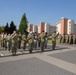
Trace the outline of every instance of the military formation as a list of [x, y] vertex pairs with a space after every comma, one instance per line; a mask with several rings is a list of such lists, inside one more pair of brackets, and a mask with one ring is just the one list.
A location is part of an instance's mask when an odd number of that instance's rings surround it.
[[12, 55], [16, 55], [18, 49], [23, 49], [25, 52], [26, 48], [26, 44], [28, 43], [28, 47], [29, 53], [33, 53], [31, 52], [35, 49], [36, 51], [37, 47], [40, 47], [41, 48], [41, 52], [44, 52], [44, 48], [47, 48], [48, 35], [46, 31], [46, 34], [43, 30], [41, 34], [37, 34], [35, 31], [35, 33], [29, 32], [29, 34], [27, 35], [25, 34], [21, 35], [21, 33], [15, 31], [11, 34], [9, 34], [2, 32], [0, 35], [0, 46], [5, 50], [9, 50], [7, 51], [12, 52]]
[[[36, 49], [40, 47], [41, 48], [41, 52], [44, 52], [44, 49], [47, 49], [48, 37], [49, 37], [48, 33], [43, 31], [39, 34], [35, 32], [34, 33], [30, 32], [29, 33], [28, 35], [24, 34], [23, 35], [19, 32], [15, 31], [11, 34], [9, 34], [2, 32], [0, 35], [0, 46], [5, 50], [9, 50], [7, 51], [12, 52], [12, 55], [16, 55], [18, 49], [24, 49], [22, 50], [26, 51], [26, 47], [28, 43], [28, 49], [30, 54], [31, 52], [32, 54], [33, 50], [38, 50]], [[67, 35], [69, 34], [63, 35], [63, 36], [58, 33], [57, 34], [55, 30], [54, 32], [51, 36], [52, 42], [52, 50], [55, 50], [56, 44], [56, 39], [59, 35], [60, 41], [60, 43], [65, 44], [76, 44], [76, 34], [71, 34]]]
[[68, 34], [61, 36], [60, 34], [60, 43], [67, 44], [72, 44], [70, 45], [75, 44], [76, 44], [76, 34]]

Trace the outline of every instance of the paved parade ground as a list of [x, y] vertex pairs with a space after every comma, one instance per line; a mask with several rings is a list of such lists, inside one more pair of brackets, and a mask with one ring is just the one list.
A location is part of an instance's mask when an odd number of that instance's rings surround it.
[[60, 45], [60, 44], [56, 46], [56, 50], [51, 51], [53, 50], [51, 50], [51, 46], [49, 43], [48, 48], [49, 49], [45, 49], [45, 52], [41, 52], [40, 48], [39, 47], [36, 51], [35, 49], [32, 54], [29, 54], [28, 48], [26, 51], [21, 50], [23, 49], [17, 50], [17, 54], [16, 56], [12, 56], [12, 53], [4, 50], [1, 47], [0, 50], [0, 75], [76, 75], [76, 45], [63, 45], [65, 44], [61, 45], [63, 44]]

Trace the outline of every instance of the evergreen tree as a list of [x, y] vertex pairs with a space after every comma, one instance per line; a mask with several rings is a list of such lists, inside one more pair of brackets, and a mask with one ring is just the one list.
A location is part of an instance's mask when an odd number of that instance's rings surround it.
[[9, 27], [8, 22], [4, 28], [4, 32], [7, 33], [11, 32], [9, 31]]
[[12, 34], [14, 30], [15, 32], [16, 28], [16, 27], [13, 21], [11, 21], [10, 26], [10, 33]]
[[4, 30], [4, 28], [0, 26], [0, 35]]
[[19, 33], [20, 31], [22, 35], [23, 34], [27, 31], [28, 26], [28, 22], [26, 16], [26, 14], [24, 13], [21, 19], [19, 27]]

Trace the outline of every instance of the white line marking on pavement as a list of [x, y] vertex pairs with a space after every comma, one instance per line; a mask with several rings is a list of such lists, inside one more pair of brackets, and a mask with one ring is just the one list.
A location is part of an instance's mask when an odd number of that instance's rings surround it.
[[0, 56], [5, 56], [1, 53], [0, 51]]
[[43, 54], [44, 55], [36, 55], [36, 57], [46, 62], [48, 62], [48, 63], [56, 66], [63, 69], [75, 74], [76, 74], [76, 65], [62, 60], [58, 59], [53, 57], [47, 56]]

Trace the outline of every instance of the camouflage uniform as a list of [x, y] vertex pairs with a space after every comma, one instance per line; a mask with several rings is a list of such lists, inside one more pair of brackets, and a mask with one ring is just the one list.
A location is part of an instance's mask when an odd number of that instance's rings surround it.
[[4, 47], [4, 33], [2, 33], [1, 36], [1, 47], [5, 48]]
[[45, 34], [45, 48], [47, 48], [48, 36], [47, 31]]
[[75, 44], [76, 42], [76, 35], [74, 33], [73, 35], [73, 44]]
[[38, 37], [36, 33], [33, 35], [34, 39], [34, 47], [36, 51], [37, 45]]
[[62, 43], [65, 43], [65, 35], [63, 35], [62, 38]]
[[11, 36], [12, 35], [8, 34], [7, 39], [7, 48], [9, 52], [11, 49]]
[[3, 39], [5, 51], [7, 48], [7, 34], [4, 34], [4, 39]]
[[59, 33], [57, 35], [55, 31], [52, 35], [52, 50], [54, 50], [56, 46], [56, 37], [57, 37]]
[[69, 41], [69, 36], [67, 35], [65, 35], [65, 42], [68, 43]]
[[16, 32], [15, 34], [13, 34], [11, 35], [12, 39], [12, 55], [16, 55], [17, 47], [17, 43], [18, 37]]
[[27, 37], [28, 42], [29, 46], [29, 53], [32, 53], [33, 48], [33, 44], [34, 40], [32, 33], [29, 33]]
[[38, 47], [40, 47], [41, 42], [40, 33], [38, 36]]
[[69, 38], [69, 44], [72, 44], [72, 35], [70, 33]]
[[41, 51], [43, 52], [44, 51], [45, 41], [45, 33], [43, 31], [40, 36], [41, 40]]
[[59, 36], [60, 40], [60, 43], [62, 43], [62, 35]]
[[21, 42], [24, 52], [26, 48], [26, 43], [27, 39], [25, 34], [23, 34], [22, 37], [22, 44]]
[[21, 43], [22, 37], [20, 33], [18, 35], [18, 49], [22, 48], [21, 47]]

